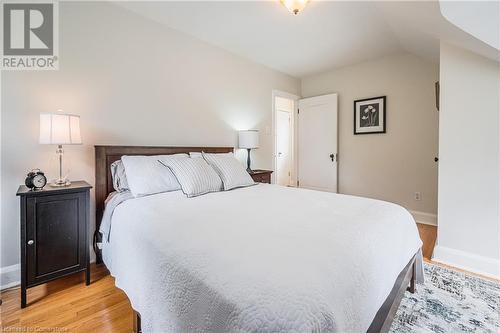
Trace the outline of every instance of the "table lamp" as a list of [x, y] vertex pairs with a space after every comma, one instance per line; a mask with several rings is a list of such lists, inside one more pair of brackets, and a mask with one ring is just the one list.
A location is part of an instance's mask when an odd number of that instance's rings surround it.
[[238, 135], [239, 139], [239, 148], [243, 149], [247, 149], [248, 154], [247, 157], [247, 170], [248, 172], [252, 172], [251, 167], [251, 149], [254, 149], [259, 147], [259, 141], [258, 130], [242, 130], [244, 131], [239, 131]]
[[40, 113], [40, 131], [39, 144], [46, 144], [59, 145], [56, 151], [59, 161], [59, 177], [49, 185], [57, 187], [64, 186], [68, 186], [71, 184], [69, 180], [63, 177], [63, 152], [62, 145], [69, 145], [82, 144], [80, 132], [80, 116], [76, 115], [60, 113]]

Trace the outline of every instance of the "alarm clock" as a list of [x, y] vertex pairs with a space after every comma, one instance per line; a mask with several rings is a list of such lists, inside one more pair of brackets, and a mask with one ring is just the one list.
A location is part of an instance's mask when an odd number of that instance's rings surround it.
[[25, 185], [32, 190], [41, 190], [47, 183], [47, 179], [43, 172], [39, 169], [35, 169], [33, 170], [27, 174], [27, 176], [25, 180]]

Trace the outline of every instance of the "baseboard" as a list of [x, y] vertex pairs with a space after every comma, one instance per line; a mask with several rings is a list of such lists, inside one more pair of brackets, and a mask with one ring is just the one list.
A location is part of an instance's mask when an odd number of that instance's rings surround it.
[[19, 263], [14, 265], [8, 266], [0, 268], [0, 290], [2, 290], [16, 286], [20, 284], [20, 267]]
[[437, 215], [418, 211], [410, 211], [414, 218], [417, 223], [430, 225], [437, 226]]
[[450, 248], [437, 245], [434, 249], [432, 260], [444, 264], [468, 271], [496, 279], [500, 279], [500, 260], [481, 256], [467, 252]]

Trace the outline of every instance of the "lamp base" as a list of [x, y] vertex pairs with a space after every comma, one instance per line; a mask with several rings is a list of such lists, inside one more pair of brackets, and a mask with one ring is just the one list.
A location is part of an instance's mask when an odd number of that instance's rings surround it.
[[248, 173], [251, 173], [252, 172], [251, 165], [251, 157], [250, 159], [251, 149], [249, 148], [247, 148], [247, 169], [246, 169]]
[[55, 187], [63, 187], [71, 185], [71, 182], [65, 177], [63, 177], [63, 154], [64, 152], [62, 148], [62, 145], [58, 145], [58, 147], [56, 151], [57, 156], [58, 154], [59, 164], [59, 175], [58, 179], [53, 180], [50, 184], [50, 186]]
[[51, 187], [63, 187], [71, 185], [71, 182], [69, 180], [63, 179], [56, 179], [58, 180], [53, 180], [50, 184]]

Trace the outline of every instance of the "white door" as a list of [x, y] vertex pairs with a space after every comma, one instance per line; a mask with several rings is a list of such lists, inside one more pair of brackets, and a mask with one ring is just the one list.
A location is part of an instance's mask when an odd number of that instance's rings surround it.
[[276, 129], [277, 139], [276, 146], [277, 150], [276, 155], [276, 170], [277, 174], [276, 179], [277, 184], [284, 186], [290, 186], [292, 161], [291, 156], [292, 137], [291, 124], [291, 113], [285, 111], [277, 110], [276, 115]]
[[332, 192], [337, 192], [337, 155], [338, 151], [337, 134], [337, 116], [338, 112], [337, 107], [337, 94], [330, 94], [328, 95], [318, 96], [299, 100], [298, 127], [298, 183], [300, 187]]

